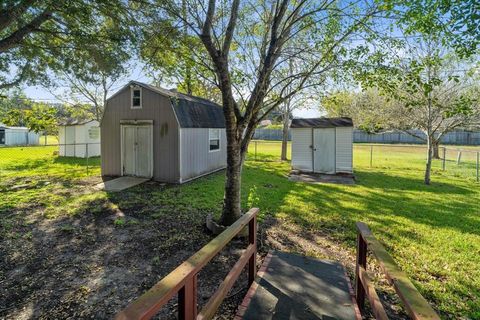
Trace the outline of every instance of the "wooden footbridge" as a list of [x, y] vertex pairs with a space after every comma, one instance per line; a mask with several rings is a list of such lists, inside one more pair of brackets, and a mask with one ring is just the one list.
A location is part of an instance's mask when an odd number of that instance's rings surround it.
[[[211, 319], [245, 267], [248, 269], [248, 279], [249, 289], [238, 310], [235, 319], [361, 319], [365, 309], [365, 300], [368, 299], [371, 311], [377, 319], [389, 319], [366, 270], [368, 250], [372, 253], [386, 277], [395, 290], [404, 306], [405, 310], [412, 319], [441, 319], [419, 293], [403, 271], [401, 271], [394, 261], [364, 223], [357, 222], [358, 233], [356, 274], [354, 291], [343, 266], [336, 262], [316, 259], [280, 252], [269, 252], [257, 275], [256, 260], [256, 217], [259, 209], [254, 208], [160, 281], [149, 290], [116, 315], [116, 319], [149, 319], [155, 316], [164, 305], [177, 294], [178, 298], [178, 319]], [[248, 225], [248, 246], [234, 266], [203, 308], [198, 313], [197, 306], [197, 275], [204, 266]]]

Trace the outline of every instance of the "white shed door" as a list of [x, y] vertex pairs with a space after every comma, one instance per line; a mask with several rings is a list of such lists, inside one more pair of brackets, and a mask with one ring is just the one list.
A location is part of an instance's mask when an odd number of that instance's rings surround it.
[[74, 157], [76, 156], [75, 151], [75, 126], [65, 126], [65, 156], [70, 157]]
[[151, 163], [152, 152], [151, 147], [152, 146], [151, 139], [151, 126], [138, 126], [137, 129], [136, 154], [136, 176], [145, 177], [151, 177], [150, 169]]
[[152, 156], [153, 152], [152, 147], [152, 126], [122, 126], [123, 132], [123, 175], [129, 175], [143, 177], [152, 177]]
[[135, 142], [136, 128], [132, 126], [123, 127], [123, 175], [135, 175], [136, 172], [135, 167]]
[[325, 173], [335, 173], [335, 128], [324, 128], [320, 129], [314, 129], [314, 172]]

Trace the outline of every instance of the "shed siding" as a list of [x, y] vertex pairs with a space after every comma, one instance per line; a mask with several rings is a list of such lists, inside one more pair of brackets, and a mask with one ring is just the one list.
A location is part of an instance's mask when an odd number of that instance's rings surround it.
[[225, 129], [220, 129], [220, 149], [213, 152], [209, 152], [209, 128], [180, 128], [181, 152], [181, 170], [182, 182], [203, 174], [209, 173], [222, 168], [226, 167], [226, 134]]
[[313, 171], [312, 164], [312, 151], [311, 147], [312, 143], [312, 128], [291, 128], [292, 141], [291, 145], [292, 163], [292, 168], [296, 170], [309, 171]]
[[75, 149], [74, 153], [75, 157], [79, 157], [83, 158], [86, 156], [86, 152], [85, 141], [86, 130], [84, 125], [81, 125], [77, 126], [73, 126], [74, 130], [74, 134], [75, 134], [73, 143], [76, 144], [72, 147]]
[[15, 146], [18, 145], [39, 145], [40, 135], [34, 132], [24, 128], [19, 128], [12, 127], [8, 128], [5, 128], [5, 145]]
[[91, 157], [99, 156], [101, 155], [100, 148], [101, 135], [96, 139], [91, 138], [90, 135], [90, 130], [94, 128], [99, 128], [99, 122], [97, 121], [93, 121], [86, 124], [85, 125], [85, 133], [86, 135], [85, 140], [87, 144], [88, 142], [88, 156]]
[[121, 120], [153, 120], [153, 175], [155, 180], [167, 182], [179, 182], [179, 151], [178, 142], [179, 136], [178, 125], [173, 112], [170, 99], [148, 89], [142, 88], [142, 109], [131, 109], [131, 96], [129, 87], [126, 87], [108, 101], [101, 125], [101, 134], [102, 174], [116, 176], [121, 175], [121, 141], [120, 124]]
[[352, 161], [353, 157], [352, 153], [353, 127], [337, 127], [336, 130], [336, 172], [343, 172], [352, 173]]
[[[95, 157], [100, 156], [100, 139], [90, 139], [89, 134], [89, 129], [93, 127], [99, 127], [99, 121], [93, 121], [80, 125], [58, 126], [59, 138], [59, 156], [78, 157], [82, 158], [89, 157]], [[67, 140], [66, 134], [67, 130], [69, 130], [75, 134], [68, 138], [72, 138]], [[87, 149], [86, 145], [88, 142], [88, 156], [87, 153]]]

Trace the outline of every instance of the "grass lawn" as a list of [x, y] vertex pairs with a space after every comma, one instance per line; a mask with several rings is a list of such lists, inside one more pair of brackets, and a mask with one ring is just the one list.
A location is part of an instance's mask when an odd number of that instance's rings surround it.
[[[354, 153], [354, 163], [357, 185], [310, 184], [291, 182], [286, 178], [290, 168], [288, 162], [247, 161], [242, 180], [242, 204], [245, 209], [254, 206], [261, 208], [261, 251], [272, 248], [293, 251], [324, 258], [340, 259], [344, 257], [350, 270], [355, 257], [356, 221], [366, 222], [422, 293], [445, 318], [480, 318], [480, 186], [470, 172], [471, 163], [466, 161], [467, 169], [441, 171], [441, 161], [435, 160], [431, 186], [423, 185], [424, 151], [410, 146], [374, 150], [373, 167], [370, 169], [370, 148], [357, 144]], [[97, 255], [104, 259], [104, 274], [111, 272], [113, 267], [125, 277], [125, 288], [114, 290], [105, 285], [102, 292], [88, 276], [79, 284], [81, 277], [74, 273], [77, 282], [72, 281], [72, 290], [83, 290], [83, 298], [92, 309], [87, 315], [99, 315], [93, 311], [102, 307], [97, 300], [109, 294], [115, 302], [108, 310], [118, 310], [130, 299], [142, 292], [211, 238], [201, 233], [204, 215], [210, 212], [219, 215], [222, 203], [224, 178], [222, 173], [213, 174], [184, 185], [164, 187], [156, 184], [140, 186], [118, 194], [95, 192], [85, 186], [84, 177], [65, 174], [64, 166], [70, 167], [72, 163], [60, 163], [58, 159], [30, 152], [33, 160], [59, 178], [48, 184], [29, 183], [31, 187], [13, 191], [4, 181], [25, 183], [27, 175], [34, 176], [33, 168], [24, 163], [26, 175], [18, 177], [11, 171], [23, 163], [23, 156], [17, 154], [14, 161], [0, 161], [3, 171], [0, 202], [1, 252], [5, 253], [5, 261], [17, 261], [21, 247], [31, 243], [40, 249], [39, 239], [45, 243], [45, 230], [55, 230], [46, 235], [62, 234], [54, 243], [58, 246], [76, 246], [74, 252], [87, 261]], [[257, 158], [275, 159], [280, 150], [270, 143], [267, 151], [261, 143], [257, 145]], [[5, 262], [9, 266], [0, 277], [0, 281], [25, 275]], [[17, 311], [2, 311], [2, 301], [0, 297], [0, 317], [18, 315]], [[19, 294], [18, 299], [24, 304], [39, 297]], [[99, 234], [105, 237], [94, 243], [86, 241]], [[130, 259], [123, 258], [123, 246], [129, 248]], [[73, 240], [87, 236], [85, 241], [75, 244]], [[17, 289], [5, 286], [11, 296]], [[110, 256], [103, 250], [113, 250], [115, 259]], [[67, 277], [57, 284], [62, 286], [69, 281]], [[56, 257], [59, 266], [66, 258]], [[160, 268], [158, 262], [163, 260], [165, 265]], [[89, 276], [93, 271], [88, 269], [84, 273]], [[36, 232], [42, 229], [42, 239]], [[48, 306], [43, 306], [43, 312], [48, 312]], [[35, 220], [29, 212], [36, 212]], [[73, 315], [68, 309], [64, 315]]]
[[[320, 232], [336, 240], [353, 256], [356, 236], [354, 224], [357, 220], [366, 222], [399, 264], [415, 282], [423, 295], [430, 301], [447, 317], [457, 318], [461, 315], [480, 319], [480, 185], [465, 177], [452, 175], [439, 169], [439, 163], [435, 163], [432, 186], [423, 185], [423, 172], [424, 164], [422, 156], [414, 157], [389, 156], [385, 159], [376, 159], [376, 166], [370, 170], [368, 163], [369, 149], [356, 148], [355, 153], [355, 163], [357, 184], [353, 186], [323, 184], [317, 185], [290, 182], [284, 177], [289, 171], [289, 163], [247, 162], [243, 178], [243, 207], [259, 206], [264, 216], [270, 215], [292, 221], [307, 232]], [[176, 194], [164, 193], [165, 199], [204, 210], [220, 209], [223, 177], [218, 175], [178, 188], [169, 189]]]
[[58, 146], [27, 146], [29, 147], [4, 148], [0, 148], [0, 177], [19, 178], [40, 175], [62, 177], [83, 177], [87, 175], [87, 165], [89, 175], [100, 175], [100, 157], [92, 157], [87, 159], [68, 157], [60, 157], [54, 154], [58, 151]]
[[[57, 136], [51, 135], [47, 135], [46, 138], [46, 144], [48, 145], [54, 145], [59, 144], [59, 141]], [[45, 136], [40, 136], [39, 142], [42, 146], [43, 145], [45, 144]]]

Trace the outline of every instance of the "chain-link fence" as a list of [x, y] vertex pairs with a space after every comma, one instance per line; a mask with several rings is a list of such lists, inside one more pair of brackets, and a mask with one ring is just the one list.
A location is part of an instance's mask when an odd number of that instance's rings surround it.
[[[427, 150], [425, 145], [371, 144], [354, 144], [353, 153], [354, 169], [382, 169], [421, 170], [425, 170], [426, 158]], [[439, 150], [438, 158], [433, 159], [432, 164], [432, 169], [434, 173], [439, 173], [444, 172], [454, 176], [463, 177], [474, 180], [478, 182], [480, 180], [479, 173], [479, 167], [480, 147], [465, 146], [467, 147], [441, 146]], [[281, 157], [281, 141], [252, 140], [248, 148], [247, 160], [254, 161], [280, 161]], [[288, 141], [287, 150], [287, 159], [291, 160], [291, 145]]]
[[48, 176], [49, 177], [83, 177], [100, 175], [100, 143], [80, 143], [76, 144], [54, 144], [34, 146], [10, 146], [0, 147], [0, 177], [4, 180], [29, 177], [31, 178]]
[[[0, 179], [12, 178], [50, 176], [55, 177], [78, 177], [97, 176], [101, 175], [100, 164], [100, 143], [90, 143], [88, 144], [54, 144], [35, 146], [0, 147]], [[422, 145], [404, 145], [354, 144], [353, 152], [354, 170], [371, 168], [380, 169], [425, 170], [426, 147]], [[451, 175], [479, 181], [480, 147], [464, 147], [442, 146], [439, 150], [439, 158], [433, 160], [432, 169], [437, 174], [443, 172]], [[281, 141], [269, 141], [255, 140], [250, 143], [247, 156], [247, 161], [281, 161]], [[291, 160], [291, 145], [288, 141], [287, 150], [287, 159]]]
[[[426, 146], [414, 145], [378, 145], [354, 144], [354, 165], [358, 167], [363, 167], [384, 169], [393, 168], [409, 170], [415, 169], [424, 170], [425, 168], [427, 152]], [[467, 178], [480, 182], [479, 174], [480, 148], [466, 147], [440, 146], [438, 152], [438, 156], [432, 160], [432, 170], [437, 173], [444, 172], [454, 176]]]
[[[246, 160], [260, 161], [281, 161], [281, 151], [282, 153], [281, 141], [256, 140], [252, 140], [249, 145], [248, 151], [247, 155]], [[287, 149], [287, 159], [290, 160], [291, 158], [291, 144], [288, 140]]]

